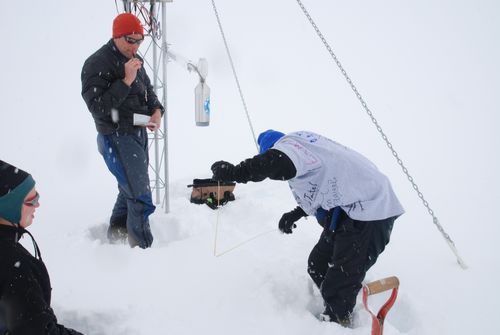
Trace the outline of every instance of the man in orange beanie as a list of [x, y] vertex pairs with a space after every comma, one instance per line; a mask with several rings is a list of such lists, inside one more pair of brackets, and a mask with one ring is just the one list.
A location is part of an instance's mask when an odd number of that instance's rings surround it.
[[[119, 193], [111, 215], [108, 236], [111, 242], [127, 239], [131, 247], [149, 248], [153, 240], [148, 218], [154, 211], [148, 173], [148, 140], [146, 128], [153, 132], [159, 127], [164, 110], [154, 91], [143, 65], [143, 61], [137, 54], [138, 49], [144, 38], [144, 30], [139, 19], [131, 13], [122, 13], [114, 19], [112, 29], [112, 38], [85, 61], [81, 74], [82, 88], [82, 96], [94, 119], [98, 134], [97, 141], [99, 151], [103, 157], [108, 168], [117, 180]], [[135, 120], [145, 118], [150, 121], [140, 123]]]
[[122, 13], [115, 18], [113, 22], [113, 27], [112, 38], [119, 38], [123, 36], [134, 34], [139, 34], [143, 36], [144, 35], [143, 31], [143, 27], [139, 19], [134, 15], [130, 13]]

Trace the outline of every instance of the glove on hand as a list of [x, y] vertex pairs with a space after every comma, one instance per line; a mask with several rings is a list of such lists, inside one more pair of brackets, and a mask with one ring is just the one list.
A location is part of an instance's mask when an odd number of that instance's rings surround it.
[[293, 228], [297, 228], [295, 222], [299, 220], [301, 218], [308, 215], [302, 210], [302, 208], [298, 206], [293, 210], [289, 212], [283, 214], [279, 222], [279, 227], [280, 231], [286, 234], [291, 234]]
[[233, 175], [234, 169], [234, 165], [228, 162], [224, 161], [216, 161], [211, 167], [211, 168], [213, 175], [212, 179], [219, 181], [233, 181], [234, 177]]

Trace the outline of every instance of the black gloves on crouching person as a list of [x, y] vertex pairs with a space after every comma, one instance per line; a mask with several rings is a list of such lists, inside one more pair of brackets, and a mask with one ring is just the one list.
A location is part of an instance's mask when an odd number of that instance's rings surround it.
[[247, 159], [247, 160], [237, 165], [234, 165], [228, 162], [224, 161], [218, 161], [213, 164], [211, 168], [213, 174], [212, 179], [218, 181], [233, 181], [239, 183], [246, 183], [249, 181], [260, 181], [266, 178], [266, 175], [262, 175], [258, 170], [252, 169], [251, 163], [252, 159]]
[[233, 181], [239, 183], [258, 182], [268, 178], [275, 180], [288, 180], [294, 177], [296, 173], [296, 169], [289, 157], [282, 152], [274, 149], [270, 149], [266, 152], [247, 159], [236, 165], [230, 163], [225, 161], [216, 161], [211, 167], [213, 175], [212, 179], [220, 181]]
[[211, 167], [211, 168], [213, 175], [212, 179], [219, 181], [234, 181], [234, 174], [235, 166], [232, 164], [228, 162], [224, 161], [216, 161]]
[[[211, 165], [211, 170], [213, 174], [212, 179], [218, 181], [234, 181], [240, 183], [245, 183], [249, 181], [261, 181], [268, 177], [274, 180], [288, 180], [292, 178], [296, 175], [296, 169], [289, 157], [280, 151], [271, 149], [264, 153], [253, 157], [242, 162], [236, 166], [226, 161], [218, 161]], [[279, 229], [284, 233], [291, 234], [293, 228], [296, 228], [295, 222], [307, 215], [299, 205], [293, 210], [284, 214], [279, 222]]]
[[289, 212], [283, 214], [279, 222], [279, 227], [280, 231], [286, 234], [291, 234], [293, 228], [297, 228], [295, 222], [302, 218], [302, 217], [306, 217], [307, 215], [299, 205], [295, 209]]

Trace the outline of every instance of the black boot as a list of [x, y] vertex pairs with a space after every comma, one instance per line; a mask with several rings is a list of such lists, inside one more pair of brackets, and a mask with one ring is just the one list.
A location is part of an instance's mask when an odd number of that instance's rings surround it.
[[126, 225], [127, 217], [125, 216], [123, 217], [113, 218], [110, 220], [110, 224], [108, 228], [107, 234], [108, 240], [112, 243], [120, 242], [123, 243], [127, 241], [128, 234]]
[[320, 321], [329, 322], [334, 322], [346, 328], [353, 328], [353, 322], [351, 313], [346, 315], [348, 316], [340, 317], [337, 315], [330, 312], [328, 308], [326, 308], [324, 312], [319, 315], [319, 319]]

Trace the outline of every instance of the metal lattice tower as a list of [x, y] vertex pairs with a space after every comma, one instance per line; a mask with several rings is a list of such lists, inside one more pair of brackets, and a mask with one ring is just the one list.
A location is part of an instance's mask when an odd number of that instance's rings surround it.
[[[168, 114], [167, 81], [168, 45], [166, 39], [167, 28], [166, 23], [166, 9], [167, 3], [173, 2], [173, 0], [149, 0], [144, 1], [132, 0], [122, 0], [125, 11], [135, 14], [141, 21], [145, 29], [145, 43], [140, 48], [139, 53], [144, 60], [144, 65], [152, 81], [153, 87], [165, 110], [162, 126], [149, 136], [150, 166], [151, 187], [154, 192], [154, 198], [155, 204], [162, 204], [166, 213], [170, 211], [169, 192], [168, 146], [168, 133], [167, 124]], [[163, 190], [163, 198], [160, 192]]]

